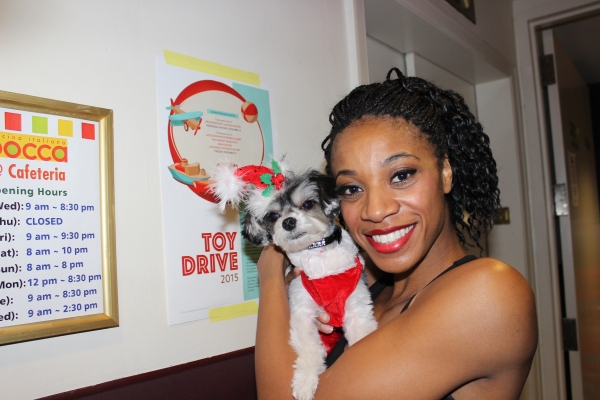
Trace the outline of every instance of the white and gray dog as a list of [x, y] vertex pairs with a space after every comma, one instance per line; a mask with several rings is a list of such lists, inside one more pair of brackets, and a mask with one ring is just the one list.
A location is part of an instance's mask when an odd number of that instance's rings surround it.
[[227, 202], [236, 208], [241, 202], [246, 205], [243, 221], [242, 235], [254, 245], [263, 246], [273, 243], [285, 251], [290, 261], [300, 272], [300, 277], [291, 280], [288, 292], [290, 308], [291, 344], [297, 354], [292, 385], [294, 397], [299, 400], [312, 399], [317, 388], [319, 376], [326, 369], [325, 358], [341, 335], [338, 330], [329, 335], [320, 333], [315, 323], [316, 315], [325, 310], [331, 315], [330, 325], [342, 328], [350, 347], [378, 327], [374, 318], [371, 299], [363, 273], [364, 262], [349, 234], [334, 222], [340, 211], [339, 200], [335, 194], [331, 178], [313, 170], [297, 175], [273, 162], [273, 169], [262, 166], [249, 166], [235, 169], [230, 167], [218, 167], [214, 174], [213, 194], [219, 199], [221, 211]]

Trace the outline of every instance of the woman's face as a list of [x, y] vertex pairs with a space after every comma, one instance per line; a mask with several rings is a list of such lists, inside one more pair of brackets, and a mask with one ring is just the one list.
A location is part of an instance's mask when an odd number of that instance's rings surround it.
[[[444, 195], [451, 190], [452, 174], [448, 161], [444, 160], [441, 167], [432, 146], [418, 129], [402, 119], [371, 118], [354, 123], [337, 136], [333, 146], [331, 164], [341, 202], [342, 215], [350, 233], [358, 244], [364, 249], [379, 268], [390, 273], [404, 272], [414, 266], [435, 248], [444, 227], [448, 228], [449, 220]], [[443, 252], [443, 245], [437, 246]]]

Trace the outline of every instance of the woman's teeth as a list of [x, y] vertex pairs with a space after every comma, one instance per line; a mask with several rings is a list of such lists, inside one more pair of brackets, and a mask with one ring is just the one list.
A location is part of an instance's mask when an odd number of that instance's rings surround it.
[[413, 229], [414, 225], [392, 232], [386, 235], [373, 235], [372, 237], [375, 242], [382, 244], [387, 244], [392, 243], [396, 241], [404, 236]]

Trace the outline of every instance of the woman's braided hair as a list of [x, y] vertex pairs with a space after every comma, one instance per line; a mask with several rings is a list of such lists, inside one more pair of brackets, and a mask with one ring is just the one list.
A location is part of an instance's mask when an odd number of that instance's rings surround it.
[[[326, 160], [326, 173], [332, 177], [331, 158], [332, 148], [338, 134], [355, 122], [373, 118], [401, 118], [416, 126], [433, 146], [435, 155], [442, 165], [443, 159], [447, 155], [452, 168], [453, 178], [452, 188], [446, 199], [449, 206], [451, 222], [462, 245], [466, 247], [467, 241], [466, 233], [481, 250], [480, 236], [492, 228], [494, 215], [500, 204], [496, 164], [491, 152], [489, 138], [468, 108], [461, 96], [450, 90], [442, 90], [426, 80], [416, 77], [406, 77], [396, 68], [391, 68], [384, 82], [359, 86], [353, 90], [333, 108], [329, 118], [332, 126], [330, 133], [321, 144]], [[397, 74], [397, 79], [390, 79], [393, 72]]]

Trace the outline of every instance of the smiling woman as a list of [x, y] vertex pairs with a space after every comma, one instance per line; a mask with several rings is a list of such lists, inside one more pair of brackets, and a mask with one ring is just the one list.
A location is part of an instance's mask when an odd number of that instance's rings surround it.
[[[403, 120], [372, 118], [351, 125], [344, 132], [333, 150], [335, 178], [341, 200], [343, 217], [353, 237], [363, 249], [372, 248], [374, 253], [371, 257], [379, 268], [387, 272], [395, 272], [402, 265], [416, 265], [424, 251], [402, 251], [417, 258], [407, 263], [397, 263], [395, 259], [381, 256], [394, 255], [406, 246], [421, 246], [427, 250], [439, 235], [444, 225], [444, 194], [450, 193], [452, 172], [446, 157], [441, 169], [430, 145], [416, 128]], [[391, 266], [384, 263], [388, 258], [393, 261]], [[424, 237], [409, 241], [414, 235]], [[369, 151], [355, 151], [355, 149], [369, 149]]]
[[[480, 235], [492, 228], [494, 211], [499, 207], [498, 180], [488, 138], [459, 95], [451, 91], [445, 91], [419, 78], [407, 78], [394, 68], [385, 82], [358, 87], [334, 107], [330, 117], [333, 129], [323, 143], [327, 165], [326, 170], [334, 179], [341, 206], [343, 221], [351, 236], [363, 249], [383, 277], [372, 285], [371, 290], [378, 329], [348, 349], [342, 339], [328, 360], [329, 369], [321, 374], [315, 398], [366, 399], [517, 399], [528, 374], [537, 341], [535, 307], [530, 287], [517, 271], [499, 260], [466, 256], [465, 245], [470, 238], [478, 247]], [[256, 349], [257, 385], [260, 398], [291, 398], [290, 385], [294, 355], [287, 341], [289, 311], [283, 276], [284, 258], [273, 248], [266, 248], [259, 261], [261, 295]], [[329, 332], [326, 314], [319, 317], [322, 331]]]

